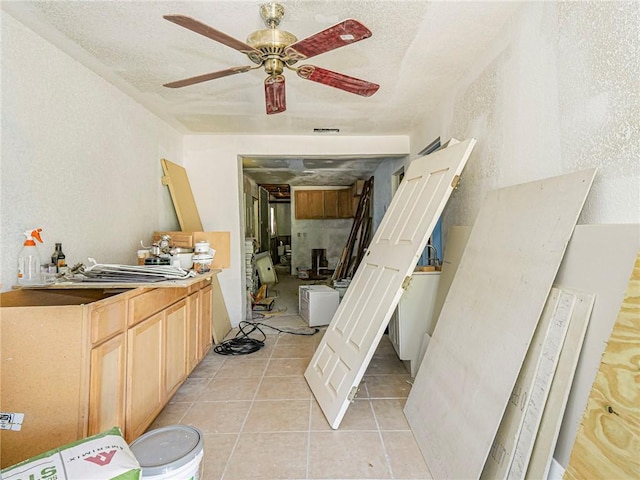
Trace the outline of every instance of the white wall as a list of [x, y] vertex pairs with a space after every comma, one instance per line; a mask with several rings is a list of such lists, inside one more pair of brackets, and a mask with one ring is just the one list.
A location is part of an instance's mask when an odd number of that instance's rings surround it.
[[459, 189], [454, 192], [444, 215], [444, 225], [472, 225], [485, 192], [492, 189], [596, 166], [599, 170], [580, 219], [580, 223], [627, 223], [640, 221], [640, 126], [640, 98], [637, 94], [637, 80], [640, 75], [640, 58], [637, 54], [639, 11], [635, 2], [531, 2], [523, 5], [491, 48], [482, 55], [442, 101], [439, 114], [429, 115], [422, 126], [414, 131], [411, 137], [412, 152], [440, 135], [443, 141], [453, 136], [458, 138], [477, 137], [478, 143], [463, 173]]
[[330, 155], [338, 157], [342, 155], [407, 155], [409, 151], [409, 136], [348, 137], [292, 136], [220, 135], [186, 135], [184, 139], [184, 164], [189, 174], [190, 182], [205, 230], [223, 230], [231, 232], [231, 268], [220, 273], [219, 277], [232, 325], [236, 325], [245, 318], [245, 304], [243, 294], [245, 290], [244, 263], [244, 214], [242, 210], [242, 174], [239, 156], [264, 155]]
[[150, 242], [153, 230], [179, 228], [168, 190], [159, 182], [162, 175], [160, 158], [164, 157], [178, 163], [182, 162], [182, 135], [110, 84], [25, 27], [3, 11], [1, 16], [2, 38], [2, 111], [0, 256], [2, 291], [9, 290], [16, 282], [17, 256], [22, 247], [24, 230], [41, 226], [44, 243], [38, 247], [43, 261], [49, 261], [55, 242], [62, 242], [68, 264], [84, 262], [91, 256], [100, 262], [135, 263], [139, 240]]
[[[472, 225], [485, 193], [492, 189], [598, 166], [598, 173], [578, 223], [640, 223], [640, 100], [637, 81], [640, 76], [640, 58], [637, 53], [640, 10], [637, 3], [609, 2], [530, 2], [522, 6], [490, 49], [480, 56], [442, 102], [439, 113], [433, 112], [411, 136], [412, 153], [439, 135], [444, 141], [453, 136], [461, 139], [475, 136], [478, 143], [462, 175], [460, 186], [453, 194], [445, 211], [443, 233], [452, 225]], [[565, 467], [575, 436], [575, 424], [572, 435], [561, 432], [556, 457]], [[587, 359], [597, 365], [607, 340], [606, 336], [592, 348], [585, 347], [581, 355], [581, 364]], [[593, 255], [607, 255], [606, 250]], [[588, 390], [580, 395], [586, 399]], [[564, 431], [569, 428], [565, 418]]]

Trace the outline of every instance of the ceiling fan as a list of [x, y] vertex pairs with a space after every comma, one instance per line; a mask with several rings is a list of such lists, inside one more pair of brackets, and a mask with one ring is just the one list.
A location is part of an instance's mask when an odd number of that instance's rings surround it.
[[164, 15], [165, 19], [239, 51], [247, 56], [255, 65], [233, 67], [223, 70], [184, 79], [164, 84], [165, 87], [178, 88], [249, 71], [263, 67], [268, 75], [264, 82], [266, 109], [267, 114], [283, 113], [286, 109], [285, 79], [283, 72], [285, 68], [293, 70], [302, 78], [366, 97], [373, 95], [379, 88], [377, 84], [311, 65], [293, 66], [299, 61], [366, 39], [372, 35], [371, 31], [357, 20], [348, 19], [299, 41], [293, 34], [277, 28], [284, 14], [284, 7], [276, 2], [260, 5], [260, 14], [268, 28], [251, 33], [245, 43], [190, 17], [182, 15]]

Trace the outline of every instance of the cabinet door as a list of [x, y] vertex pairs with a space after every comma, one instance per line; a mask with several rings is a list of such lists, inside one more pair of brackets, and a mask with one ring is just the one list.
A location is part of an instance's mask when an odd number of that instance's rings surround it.
[[163, 405], [163, 338], [164, 312], [160, 312], [135, 326], [129, 329], [127, 341], [127, 409], [126, 436], [127, 441], [131, 441], [141, 435], [159, 412]]
[[324, 214], [324, 192], [321, 190], [300, 190], [295, 192], [295, 211], [297, 219], [306, 219], [323, 218]]
[[208, 352], [212, 344], [212, 287], [208, 286], [199, 292], [200, 304], [200, 327], [199, 331], [200, 333], [199, 342], [200, 350], [199, 360], [203, 358]]
[[181, 300], [166, 310], [165, 317], [165, 370], [164, 375], [165, 395], [165, 399], [169, 399], [171, 395], [175, 392], [187, 375], [187, 323], [188, 313], [186, 300]]
[[200, 329], [200, 310], [199, 291], [190, 295], [187, 299], [187, 373], [190, 373], [196, 366], [200, 359], [200, 352], [199, 337], [198, 333]]
[[324, 204], [323, 217], [326, 218], [338, 218], [339, 214], [338, 212], [339, 190], [327, 190], [323, 192], [323, 206]]
[[89, 435], [97, 434], [114, 426], [118, 426], [124, 431], [125, 425], [125, 334], [123, 333], [91, 350], [90, 392], [89, 397]]
[[342, 218], [348, 218], [354, 216], [353, 209], [353, 200], [352, 189], [345, 189], [341, 190], [338, 190], [337, 207], [337, 217]]

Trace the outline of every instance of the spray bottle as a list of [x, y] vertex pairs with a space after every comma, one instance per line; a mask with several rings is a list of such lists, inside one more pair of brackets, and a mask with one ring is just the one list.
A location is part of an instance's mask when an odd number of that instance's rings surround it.
[[24, 232], [26, 240], [18, 258], [18, 283], [21, 285], [31, 285], [40, 283], [40, 256], [36, 246], [35, 239], [42, 243], [42, 240], [40, 236], [41, 228], [29, 230]]

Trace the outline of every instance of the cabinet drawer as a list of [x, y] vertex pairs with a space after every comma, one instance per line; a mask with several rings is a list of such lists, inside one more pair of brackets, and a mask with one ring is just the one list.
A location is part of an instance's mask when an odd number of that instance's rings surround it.
[[144, 293], [129, 300], [129, 325], [134, 325], [144, 319], [174, 303], [187, 295], [187, 288], [158, 288]]
[[119, 332], [123, 331], [126, 325], [126, 311], [127, 305], [125, 300], [122, 300], [102, 306], [92, 308], [91, 313], [91, 340], [92, 344], [97, 344]]
[[203, 280], [203, 281], [193, 284], [188, 287], [188, 293], [186, 294], [190, 295], [212, 284], [212, 277], [208, 277]]

